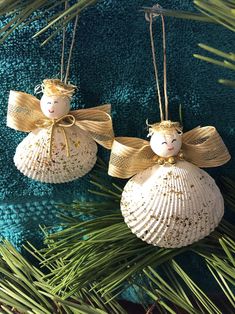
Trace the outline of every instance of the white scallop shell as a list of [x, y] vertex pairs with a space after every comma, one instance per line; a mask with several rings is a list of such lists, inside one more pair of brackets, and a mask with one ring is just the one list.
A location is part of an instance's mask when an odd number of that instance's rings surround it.
[[70, 157], [67, 156], [66, 151], [65, 139], [61, 127], [55, 127], [53, 135], [52, 146], [52, 154], [50, 159], [49, 153], [50, 131], [48, 128], [39, 128], [32, 131], [18, 146], [14, 158], [15, 165], [23, 174], [35, 180], [47, 183], [61, 183], [71, 181], [83, 176], [91, 170], [96, 162], [97, 145], [88, 133], [73, 125], [72, 127], [64, 128], [67, 136], [69, 147]]
[[213, 178], [201, 169], [185, 161], [180, 161], [173, 165], [166, 165], [162, 166], [156, 165], [136, 175], [128, 181], [122, 193], [121, 206], [122, 214], [128, 226], [136, 236], [150, 244], [161, 247], [172, 248], [186, 246], [203, 238], [211, 233], [219, 223], [224, 213], [224, 204], [222, 195]]

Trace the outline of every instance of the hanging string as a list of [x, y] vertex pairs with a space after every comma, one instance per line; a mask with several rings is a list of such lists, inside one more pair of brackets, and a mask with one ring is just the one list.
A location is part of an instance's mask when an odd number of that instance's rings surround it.
[[167, 86], [167, 66], [166, 49], [166, 39], [165, 24], [164, 17], [161, 13], [162, 28], [163, 42], [163, 53], [164, 61], [163, 65], [164, 67], [163, 71], [164, 77], [164, 89], [165, 107], [165, 120], [168, 120], [168, 103]]
[[149, 17], [150, 25], [150, 29], [149, 27], [150, 32], [150, 36], [152, 52], [153, 65], [154, 67], [155, 77], [157, 89], [158, 99], [159, 102], [160, 116], [162, 122], [164, 119], [163, 108], [161, 99], [161, 95], [159, 81], [158, 74], [158, 70], [156, 62], [156, 57], [154, 41], [153, 34], [152, 25], [153, 27], [153, 15], [151, 12]]
[[72, 53], [75, 41], [76, 32], [78, 21], [78, 14], [77, 14], [75, 19], [73, 31], [72, 39], [70, 47], [68, 60], [67, 65], [66, 72], [65, 76], [64, 83], [67, 83], [69, 75], [71, 59], [72, 55]]
[[[166, 38], [165, 25], [164, 18], [162, 14], [160, 14], [161, 18], [162, 26], [163, 46], [163, 59], [164, 57], [163, 66], [164, 86], [164, 96], [165, 114], [165, 118], [163, 112], [163, 108], [160, 89], [159, 79], [158, 74], [158, 70], [156, 61], [156, 57], [154, 41], [153, 30], [152, 28], [153, 24], [153, 16], [156, 16], [156, 14], [150, 13], [148, 19], [150, 23], [149, 32], [150, 30], [150, 39], [151, 43], [152, 57], [155, 75], [156, 84], [158, 97], [159, 106], [160, 114], [161, 121], [166, 120], [168, 120], [168, 106], [167, 85], [167, 70], [166, 63], [167, 65], [166, 52]], [[157, 5], [153, 7], [155, 7], [159, 8], [161, 6]]]
[[[62, 47], [61, 62], [61, 81], [63, 80], [64, 70], [64, 62], [65, 48], [65, 44], [66, 30], [66, 26], [63, 27], [62, 43]], [[65, 1], [65, 5], [64, 9], [67, 10], [68, 5], [68, 1]]]
[[[69, 76], [71, 60], [72, 56], [73, 49], [75, 41], [77, 25], [78, 23], [78, 14], [77, 14], [74, 22], [74, 26], [72, 35], [72, 39], [69, 51], [68, 59], [65, 76], [64, 76], [65, 50], [66, 31], [66, 26], [63, 27], [62, 41], [62, 45], [61, 62], [61, 80], [62, 82], [64, 77], [64, 83], [66, 84], [68, 80]], [[65, 1], [65, 10], [69, 9], [68, 8], [68, 1]]]

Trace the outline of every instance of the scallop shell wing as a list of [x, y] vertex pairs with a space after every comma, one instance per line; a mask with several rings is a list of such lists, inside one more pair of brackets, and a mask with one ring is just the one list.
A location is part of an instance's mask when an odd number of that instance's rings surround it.
[[15, 165], [23, 174], [35, 180], [47, 183], [62, 183], [74, 180], [83, 176], [91, 170], [96, 162], [97, 145], [88, 133], [80, 129], [76, 125], [65, 129], [66, 134], [68, 141], [70, 157], [67, 156], [65, 139], [62, 131], [60, 127], [56, 127], [53, 134], [51, 159], [49, 153], [50, 131], [49, 129], [37, 129], [33, 131], [18, 145], [14, 158]]
[[201, 169], [185, 161], [181, 161], [174, 165], [168, 165], [162, 166], [156, 165], [136, 175], [128, 181], [122, 193], [121, 206], [122, 214], [127, 225], [136, 236], [150, 244], [157, 246], [170, 248], [186, 246], [203, 238], [211, 233], [218, 225], [224, 213], [224, 204], [222, 195], [213, 178]]

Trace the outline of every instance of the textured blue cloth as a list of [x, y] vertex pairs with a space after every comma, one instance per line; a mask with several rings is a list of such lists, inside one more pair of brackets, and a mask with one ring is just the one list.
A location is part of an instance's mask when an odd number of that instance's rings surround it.
[[[96, 5], [88, 9], [80, 18], [71, 68], [71, 82], [78, 86], [79, 90], [73, 104], [73, 108], [91, 107], [104, 103], [111, 103], [115, 131], [117, 136], [135, 136], [145, 138], [147, 133], [145, 121], [155, 122], [159, 120], [159, 113], [157, 107], [154, 76], [151, 55], [148, 25], [140, 9], [144, 6], [152, 6], [155, 1], [125, 0], [99, 0]], [[0, 73], [1, 77], [0, 94], [1, 117], [0, 150], [1, 167], [0, 194], [0, 215], [1, 235], [6, 237], [19, 248], [26, 239], [33, 242], [40, 240], [38, 225], [55, 225], [58, 221], [56, 217], [58, 210], [54, 207], [57, 202], [89, 197], [87, 193], [88, 184], [87, 177], [70, 183], [55, 185], [39, 183], [24, 176], [14, 167], [13, 158], [16, 147], [26, 135], [6, 127], [7, 102], [10, 89], [24, 91], [32, 94], [35, 86], [45, 78], [55, 77], [60, 71], [61, 40], [59, 38], [41, 49], [39, 42], [30, 38], [43, 24], [43, 20], [15, 32], [0, 48]], [[235, 151], [235, 131], [234, 91], [215, 82], [220, 78], [230, 78], [232, 74], [227, 70], [207, 64], [194, 58], [191, 54], [201, 52], [197, 44], [202, 42], [226, 51], [232, 51], [233, 33], [217, 25], [167, 18], [166, 20], [168, 67], [168, 83], [170, 111], [170, 119], [178, 120], [178, 107], [182, 104], [185, 131], [199, 125], [214, 125], [222, 136], [232, 155]], [[187, 10], [193, 10], [193, 5], [181, 0], [165, 0], [160, 3], [165, 8]], [[235, 176], [234, 162], [232, 160], [225, 166], [209, 171], [216, 178], [220, 175]], [[154, 24], [157, 55], [161, 55], [161, 34], [160, 21]], [[67, 37], [69, 46], [72, 32]], [[0, 26], [4, 25], [6, 21], [2, 19]], [[106, 156], [102, 149], [100, 156]], [[157, 58], [160, 64], [162, 59]]]

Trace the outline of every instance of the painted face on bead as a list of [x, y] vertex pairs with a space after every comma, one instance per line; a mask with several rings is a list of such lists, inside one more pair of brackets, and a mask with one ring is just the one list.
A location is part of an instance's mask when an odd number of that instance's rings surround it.
[[155, 131], [151, 137], [150, 144], [150, 145], [152, 149], [158, 156], [163, 157], [167, 157], [176, 156], [179, 152], [181, 148], [182, 144], [182, 134], [180, 134], [175, 130], [170, 131], [166, 131], [160, 130], [162, 131]]
[[44, 94], [41, 99], [40, 102], [40, 106], [43, 113], [46, 117], [53, 119], [58, 119], [63, 116], [67, 114], [70, 110], [70, 101], [69, 97], [64, 97], [55, 95], [51, 96], [48, 96]]

